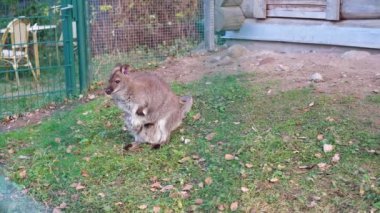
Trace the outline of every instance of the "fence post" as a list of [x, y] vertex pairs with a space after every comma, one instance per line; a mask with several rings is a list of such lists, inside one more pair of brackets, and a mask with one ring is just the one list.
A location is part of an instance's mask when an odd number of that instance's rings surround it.
[[64, 60], [65, 76], [66, 90], [67, 96], [70, 96], [74, 94], [75, 88], [75, 65], [74, 61], [73, 40], [72, 22], [73, 16], [73, 9], [72, 0], [62, 0], [62, 5], [61, 9], [63, 38], [64, 52]]
[[79, 79], [80, 93], [85, 92], [88, 88], [88, 54], [87, 47], [88, 49], [87, 40], [87, 19], [86, 14], [87, 16], [86, 8], [85, 3], [86, 5], [86, 1], [80, 0], [74, 0], [76, 5], [77, 13], [77, 26], [76, 24], [77, 30], [77, 40], [78, 50], [79, 72]]
[[214, 34], [215, 24], [214, 18], [215, 10], [215, 0], [204, 0], [204, 11], [205, 21], [204, 25], [205, 29], [205, 46], [208, 51], [214, 51], [215, 49], [215, 32]]

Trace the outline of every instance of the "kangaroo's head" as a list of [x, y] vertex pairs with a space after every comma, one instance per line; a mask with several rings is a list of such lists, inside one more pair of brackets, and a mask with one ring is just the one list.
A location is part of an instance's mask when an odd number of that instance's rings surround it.
[[119, 64], [117, 64], [113, 69], [111, 75], [109, 79], [107, 88], [105, 90], [106, 94], [111, 95], [111, 94], [116, 93], [124, 88], [128, 83], [128, 75], [130, 67], [128, 64], [123, 65]]

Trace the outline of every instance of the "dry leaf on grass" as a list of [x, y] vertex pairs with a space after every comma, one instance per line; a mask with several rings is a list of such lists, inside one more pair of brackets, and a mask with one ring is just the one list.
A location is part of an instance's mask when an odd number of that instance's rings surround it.
[[79, 125], [84, 125], [84, 122], [80, 120], [78, 120], [77, 123]]
[[77, 190], [81, 190], [87, 188], [85, 186], [81, 185], [81, 184], [79, 181], [78, 183], [74, 183], [70, 185], [72, 187], [76, 189]]
[[321, 153], [317, 153], [313, 155], [318, 158], [322, 158], [322, 154]]
[[323, 150], [325, 153], [330, 152], [334, 149], [334, 146], [330, 144], [324, 144], [323, 146]]
[[163, 189], [159, 190], [162, 192], [166, 192], [171, 190], [175, 187], [172, 185], [167, 185], [161, 188]]
[[105, 194], [101, 192], [97, 194], [99, 195], [99, 196], [103, 198], [105, 197]]
[[235, 157], [233, 155], [229, 154], [225, 154], [225, 160], [233, 160]]
[[320, 171], [324, 171], [328, 169], [329, 167], [330, 169], [330, 165], [329, 165], [325, 163], [318, 163], [317, 165], [320, 170]]
[[21, 169], [19, 172], [19, 175], [21, 179], [25, 179], [27, 177], [27, 173], [25, 169]]
[[178, 163], [183, 163], [191, 160], [192, 159], [188, 156], [187, 156], [183, 158], [178, 161]]
[[57, 143], [61, 143], [61, 138], [55, 138], [54, 142], [55, 141]]
[[211, 185], [213, 181], [211, 177], [207, 177], [205, 180], [205, 184], [207, 185]]
[[199, 205], [203, 204], [203, 200], [198, 198], [198, 199], [195, 200], [195, 204], [198, 205]]
[[330, 160], [334, 163], [338, 163], [340, 160], [340, 155], [341, 154], [337, 153], [332, 157], [332, 160]]
[[245, 166], [247, 168], [252, 168], [253, 166], [254, 165], [250, 163], [246, 163]]
[[317, 136], [317, 140], [322, 141], [324, 139], [324, 135], [322, 134], [318, 134]]
[[220, 205], [218, 205], [218, 210], [223, 211], [225, 210], [225, 206], [222, 204]]
[[148, 206], [144, 204], [137, 207], [141, 210], [143, 210], [147, 208], [147, 207]]
[[279, 181], [279, 178], [275, 177], [273, 179], [272, 177], [269, 181], [269, 182], [274, 183], [275, 183]]
[[214, 132], [209, 134], [204, 138], [209, 141], [210, 141], [215, 137], [216, 133]]
[[87, 171], [86, 170], [82, 170], [81, 173], [82, 176], [84, 177], [88, 177], [89, 176]]
[[241, 191], [244, 192], [248, 192], [250, 190], [246, 187], [241, 187]]
[[194, 186], [190, 184], [186, 184], [183, 188], [182, 190], [185, 191], [190, 191], [193, 187]]
[[153, 208], [153, 212], [155, 213], [159, 213], [161, 209], [159, 206], [154, 206]]
[[236, 201], [237, 202], [233, 202], [230, 206], [230, 210], [232, 211], [236, 211], [238, 208], [238, 204], [240, 204]]
[[198, 113], [197, 114], [193, 116], [193, 120], [195, 121], [200, 119], [201, 117], [201, 115], [202, 114]]

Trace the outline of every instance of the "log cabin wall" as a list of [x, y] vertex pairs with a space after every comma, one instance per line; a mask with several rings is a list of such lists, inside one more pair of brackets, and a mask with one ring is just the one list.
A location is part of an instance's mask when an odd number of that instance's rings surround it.
[[[380, 0], [216, 0], [215, 11], [215, 31], [227, 31], [225, 38], [238, 39], [293, 42], [304, 43], [325, 44], [373, 48], [380, 49]], [[276, 33], [280, 35], [270, 35]]]

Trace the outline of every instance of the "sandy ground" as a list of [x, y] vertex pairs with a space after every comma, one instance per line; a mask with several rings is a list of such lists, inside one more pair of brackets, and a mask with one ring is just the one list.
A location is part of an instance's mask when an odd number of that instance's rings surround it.
[[[158, 68], [154, 71], [170, 83], [174, 81], [184, 83], [200, 79], [204, 76], [216, 73], [222, 73], [233, 74], [245, 72], [255, 74], [258, 83], [270, 81], [278, 83], [275, 88], [268, 88], [268, 92], [275, 93], [291, 89], [308, 87], [312, 84], [317, 92], [343, 96], [352, 95], [358, 98], [363, 98], [371, 94], [378, 93], [380, 89], [380, 53], [370, 53], [365, 51], [353, 50], [348, 50], [344, 52], [307, 51], [289, 52], [280, 52], [264, 50], [250, 50], [241, 45], [233, 45], [214, 53], [207, 53], [203, 51], [196, 52], [191, 56], [178, 59], [169, 58]], [[42, 118], [49, 116], [58, 107], [49, 107], [42, 109], [37, 112], [29, 113], [15, 120], [5, 120], [0, 126], [0, 132], [17, 128], [23, 126], [40, 122]], [[311, 76], [318, 72], [322, 78], [311, 80]], [[97, 91], [96, 96], [103, 95], [102, 91]], [[94, 94], [90, 94], [91, 100]]]

